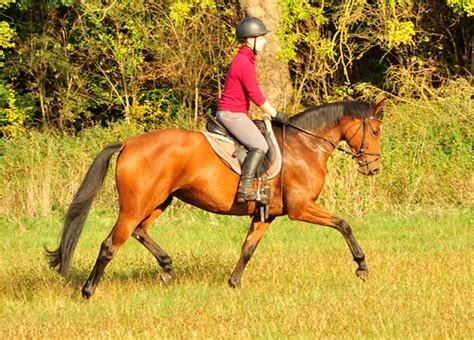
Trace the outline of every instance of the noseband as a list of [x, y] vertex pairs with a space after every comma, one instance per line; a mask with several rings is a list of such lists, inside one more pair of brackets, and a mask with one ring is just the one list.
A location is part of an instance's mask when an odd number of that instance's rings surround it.
[[[349, 139], [345, 139], [349, 145], [350, 141], [355, 137], [361, 128], [363, 129], [363, 135], [360, 147], [358, 153], [355, 153], [340, 146], [338, 146], [333, 142], [325, 137], [316, 134], [291, 123], [288, 123], [288, 125], [294, 128], [307, 134], [325, 141], [329, 143], [334, 148], [349, 155], [354, 159], [356, 159], [360, 167], [367, 166], [372, 163], [379, 160], [381, 157], [381, 153], [367, 152], [365, 148], [368, 126], [373, 131], [368, 123], [369, 119], [374, 120], [381, 122], [381, 119], [371, 117], [369, 118], [365, 118], [361, 124], [354, 133]], [[377, 156], [372, 160], [368, 162], [366, 156]], [[358, 159], [364, 157], [362, 160]]]

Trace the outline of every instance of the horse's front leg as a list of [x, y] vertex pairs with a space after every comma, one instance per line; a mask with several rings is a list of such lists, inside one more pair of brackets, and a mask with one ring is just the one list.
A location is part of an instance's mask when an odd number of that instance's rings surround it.
[[368, 269], [365, 260], [365, 256], [354, 236], [351, 227], [346, 221], [341, 218], [336, 216], [315, 204], [311, 202], [302, 207], [294, 208], [288, 207], [288, 215], [290, 219], [318, 224], [331, 227], [339, 231], [344, 237], [350, 249], [354, 260], [359, 265], [356, 271], [356, 275], [364, 281], [368, 278]]
[[252, 256], [257, 246], [265, 232], [274, 218], [272, 217], [268, 220], [264, 222], [260, 222], [260, 217], [254, 217], [252, 221], [246, 238], [244, 242], [239, 260], [236, 265], [234, 270], [228, 282], [231, 287], [235, 288], [240, 286], [241, 277], [246, 265]]

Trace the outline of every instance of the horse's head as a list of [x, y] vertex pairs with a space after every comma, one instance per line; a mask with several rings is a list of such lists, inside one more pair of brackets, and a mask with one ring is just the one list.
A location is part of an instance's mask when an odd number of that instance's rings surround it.
[[368, 117], [364, 118], [356, 118], [352, 116], [345, 116], [341, 123], [343, 133], [343, 137], [349, 145], [352, 151], [353, 158], [357, 160], [359, 167], [358, 171], [363, 174], [371, 176], [379, 173], [381, 168], [381, 144], [380, 140], [381, 126], [383, 115], [382, 109], [384, 104], [384, 100], [380, 100], [374, 104]]

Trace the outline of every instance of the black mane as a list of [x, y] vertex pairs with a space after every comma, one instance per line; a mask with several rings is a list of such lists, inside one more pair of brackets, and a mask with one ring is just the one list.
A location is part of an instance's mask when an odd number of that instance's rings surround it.
[[345, 101], [341, 102], [331, 103], [312, 107], [290, 118], [290, 122], [300, 127], [308, 129], [315, 129], [323, 127], [330, 128], [338, 124], [339, 124], [341, 118], [347, 115], [362, 119], [370, 116], [371, 111], [373, 104], [368, 102], [360, 101]]

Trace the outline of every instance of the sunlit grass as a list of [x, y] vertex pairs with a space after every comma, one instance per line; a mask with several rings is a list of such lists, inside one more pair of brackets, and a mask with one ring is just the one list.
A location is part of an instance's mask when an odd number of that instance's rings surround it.
[[56, 246], [60, 218], [27, 220], [10, 224], [3, 220], [0, 247], [1, 266], [0, 271], [0, 334], [2, 338], [23, 337], [127, 337], [131, 336], [179, 338], [197, 337], [201, 338], [310, 337], [401, 337], [468, 338], [473, 336], [473, 260], [472, 211], [463, 211], [434, 219], [422, 216], [400, 219], [380, 215], [351, 221], [355, 235], [366, 254], [370, 279], [364, 283], [355, 276], [356, 266], [341, 235], [324, 227], [278, 219], [273, 223], [244, 272], [241, 290], [227, 288], [227, 280], [238, 258], [249, 220], [245, 218], [217, 216], [191, 210], [183, 214], [169, 211], [152, 227], [152, 237], [173, 257], [177, 278], [168, 288], [159, 279], [160, 268], [151, 254], [135, 240], [127, 242], [109, 266], [95, 294], [89, 302], [82, 301], [80, 290], [94, 263], [101, 243], [112, 227], [115, 215], [105, 212], [92, 212], [77, 249], [69, 276], [64, 280], [48, 268], [42, 254], [42, 245]]

